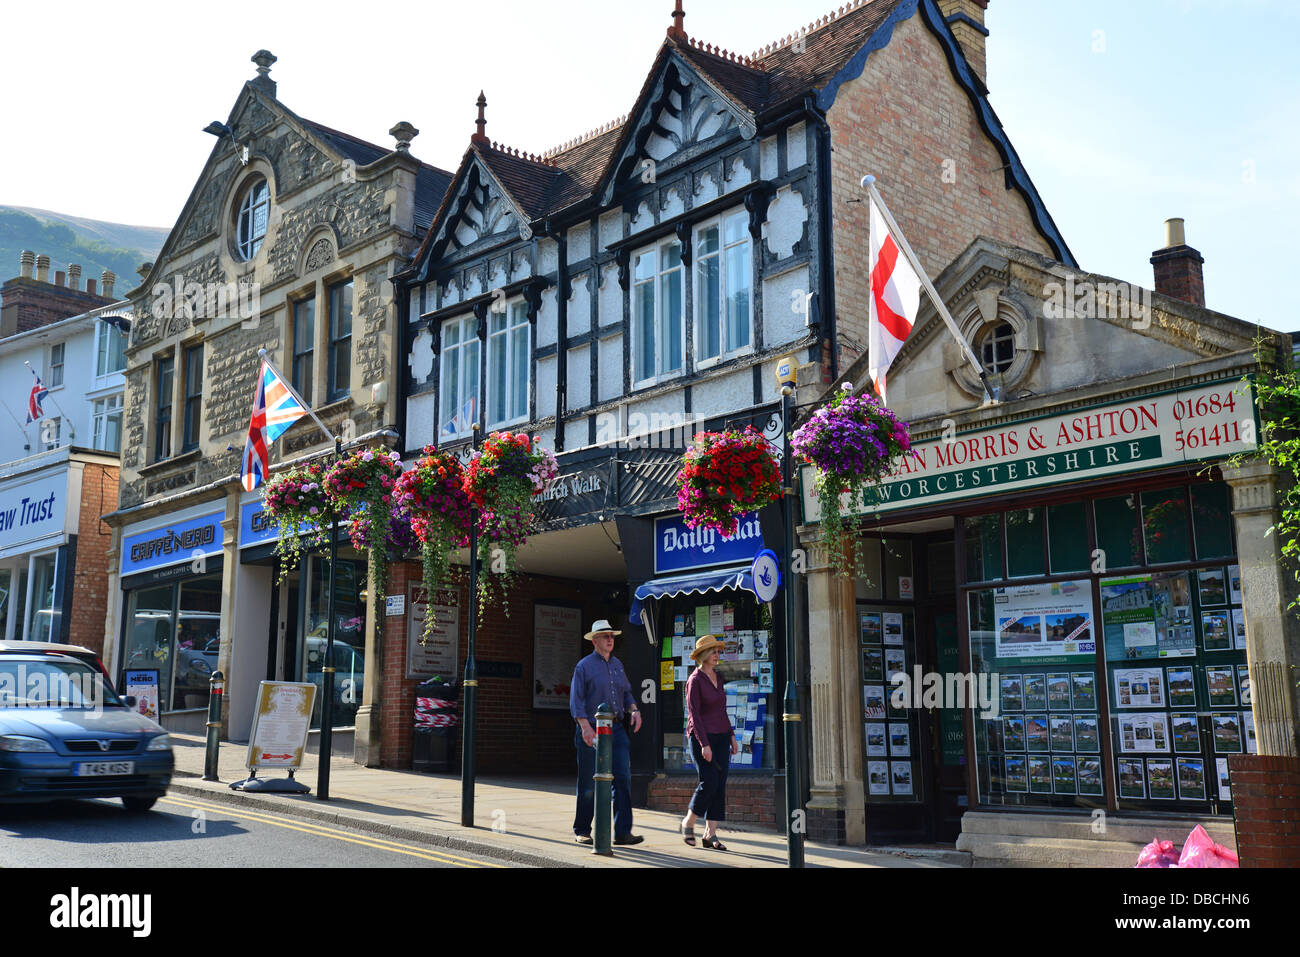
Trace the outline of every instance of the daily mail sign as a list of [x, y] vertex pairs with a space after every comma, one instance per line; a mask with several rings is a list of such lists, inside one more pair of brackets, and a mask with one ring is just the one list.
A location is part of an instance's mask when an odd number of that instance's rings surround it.
[[[1254, 449], [1258, 425], [1252, 388], [1236, 380], [1205, 387], [1138, 398], [1128, 402], [1088, 408], [1056, 416], [1032, 419], [919, 444], [884, 482], [865, 491], [853, 513], [881, 513], [1101, 477], [1219, 458]], [[802, 493], [805, 521], [820, 521], [820, 510], [813, 485], [814, 471], [808, 466], [803, 471]]]

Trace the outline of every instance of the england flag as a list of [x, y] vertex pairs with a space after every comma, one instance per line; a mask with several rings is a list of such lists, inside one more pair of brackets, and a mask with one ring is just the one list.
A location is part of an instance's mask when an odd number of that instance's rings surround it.
[[917, 319], [922, 282], [900, 250], [901, 245], [891, 233], [873, 197], [869, 199], [870, 213], [870, 268], [871, 294], [869, 300], [869, 373], [875, 390], [884, 402], [888, 369], [910, 333]]
[[244, 489], [251, 491], [267, 478], [269, 471], [269, 446], [299, 419], [309, 411], [290, 386], [264, 358], [260, 367], [254, 399], [249, 432], [241, 464], [241, 479]]

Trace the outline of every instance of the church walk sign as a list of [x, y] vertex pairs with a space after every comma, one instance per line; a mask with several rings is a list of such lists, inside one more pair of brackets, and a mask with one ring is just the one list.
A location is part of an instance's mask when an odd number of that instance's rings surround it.
[[[1028, 489], [1216, 459], [1255, 448], [1258, 424], [1252, 388], [1234, 380], [1213, 385], [1144, 396], [1122, 403], [1093, 406], [1058, 415], [1039, 417], [920, 443], [879, 486], [869, 487], [851, 512], [876, 514]], [[821, 520], [811, 467], [806, 467], [802, 483], [805, 522]]]

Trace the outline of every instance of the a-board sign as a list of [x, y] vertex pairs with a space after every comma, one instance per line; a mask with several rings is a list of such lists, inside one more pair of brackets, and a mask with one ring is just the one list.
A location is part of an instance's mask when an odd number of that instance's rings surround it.
[[246, 764], [248, 768], [298, 768], [302, 765], [317, 687], [313, 683], [261, 681], [259, 685], [256, 707]]

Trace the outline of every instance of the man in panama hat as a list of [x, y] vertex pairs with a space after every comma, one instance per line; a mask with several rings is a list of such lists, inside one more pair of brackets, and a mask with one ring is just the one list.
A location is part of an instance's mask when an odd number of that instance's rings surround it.
[[574, 822], [575, 840], [582, 844], [593, 844], [591, 830], [595, 801], [593, 776], [595, 772], [595, 715], [600, 703], [608, 704], [614, 715], [612, 734], [613, 753], [614, 843], [620, 845], [638, 844], [644, 840], [642, 836], [632, 834], [632, 814], [630, 784], [630, 750], [626, 722], [634, 734], [641, 728], [641, 716], [626, 673], [620, 661], [612, 655], [616, 637], [622, 632], [612, 628], [608, 620], [602, 619], [594, 622], [585, 639], [593, 644], [593, 652], [577, 662], [571, 682], [570, 709], [576, 724], [574, 740], [578, 762], [577, 810]]

